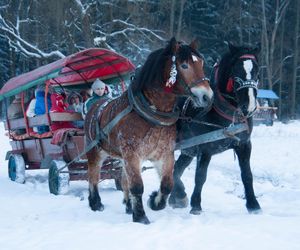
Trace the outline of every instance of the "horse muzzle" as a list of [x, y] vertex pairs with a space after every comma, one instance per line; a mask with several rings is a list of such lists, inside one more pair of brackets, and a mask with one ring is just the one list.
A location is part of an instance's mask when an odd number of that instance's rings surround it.
[[213, 92], [210, 87], [202, 86], [199, 86], [191, 88], [192, 95], [192, 99], [195, 106], [198, 107], [206, 108], [211, 106], [213, 102], [213, 96], [214, 96]]

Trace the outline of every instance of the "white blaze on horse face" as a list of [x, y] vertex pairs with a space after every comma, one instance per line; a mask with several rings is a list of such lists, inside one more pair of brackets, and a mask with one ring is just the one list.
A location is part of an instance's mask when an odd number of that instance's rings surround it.
[[253, 68], [253, 64], [251, 60], [246, 60], [243, 62], [243, 66], [246, 72], [246, 78], [247, 80], [251, 80], [252, 79], [251, 74], [251, 72]]
[[253, 88], [249, 88], [248, 91], [249, 101], [248, 110], [246, 110], [250, 113], [254, 111], [256, 107], [256, 99], [254, 94], [254, 90]]

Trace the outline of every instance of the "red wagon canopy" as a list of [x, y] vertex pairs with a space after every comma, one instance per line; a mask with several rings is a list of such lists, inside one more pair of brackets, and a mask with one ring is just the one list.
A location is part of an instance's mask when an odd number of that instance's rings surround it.
[[92, 48], [77, 53], [51, 63], [34, 70], [10, 79], [3, 87], [0, 91], [0, 101], [7, 97], [15, 95], [27, 89], [46, 82], [47, 81], [53, 84], [60, 84], [63, 86], [86, 83], [92, 81], [97, 78], [99, 78], [103, 80], [116, 77], [120, 77], [133, 71], [135, 67], [130, 61], [130, 60], [112, 51], [105, 49]]

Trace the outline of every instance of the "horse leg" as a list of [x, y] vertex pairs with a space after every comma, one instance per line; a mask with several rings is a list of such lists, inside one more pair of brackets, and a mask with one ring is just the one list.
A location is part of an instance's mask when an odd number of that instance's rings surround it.
[[211, 159], [211, 155], [205, 153], [201, 154], [200, 151], [197, 156], [197, 163], [195, 177], [195, 185], [193, 193], [191, 197], [191, 205], [192, 209], [191, 209], [190, 213], [196, 215], [200, 214], [202, 210], [201, 203], [201, 195], [202, 189], [207, 177], [207, 170]]
[[182, 154], [181, 154], [175, 163], [174, 168], [173, 176], [174, 180], [174, 186], [169, 199], [168, 201], [170, 206], [173, 208], [183, 208], [187, 207], [188, 203], [188, 200], [184, 185], [180, 178], [181, 178], [182, 175], [186, 167], [190, 164], [193, 159], [194, 158], [188, 155]]
[[125, 160], [125, 164], [124, 167], [127, 179], [129, 191], [130, 191], [130, 199], [132, 207], [132, 210], [133, 222], [137, 222], [145, 224], [149, 224], [150, 222], [145, 213], [142, 200], [142, 197], [144, 189], [143, 183], [140, 170], [140, 161], [138, 158], [131, 155], [130, 160]]
[[122, 184], [122, 188], [124, 197], [123, 202], [125, 205], [125, 210], [127, 214], [132, 214], [132, 206], [130, 198], [130, 193], [128, 183], [127, 177], [124, 170], [123, 172], [122, 170], [122, 180], [121, 178]]
[[161, 179], [160, 187], [159, 191], [154, 191], [150, 196], [148, 202], [148, 206], [153, 210], [161, 210], [165, 208], [167, 199], [172, 189], [173, 185], [173, 173], [174, 159], [174, 155], [172, 151], [168, 156], [164, 157], [164, 159], [157, 161], [154, 163], [155, 167], [156, 168]]
[[240, 169], [241, 169], [241, 176], [245, 191], [246, 202], [246, 206], [248, 210], [249, 213], [255, 213], [261, 210], [260, 206], [256, 198], [254, 193], [253, 182], [253, 178], [250, 166], [250, 159], [252, 147], [250, 140], [249, 142], [242, 144], [235, 148], [235, 151], [238, 157]]
[[89, 198], [88, 196], [89, 204], [90, 208], [94, 211], [103, 211], [104, 207], [102, 203], [101, 204], [101, 199], [99, 195], [98, 188], [98, 184], [100, 176], [100, 166], [102, 165], [104, 158], [96, 147], [92, 148], [88, 153], [86, 153], [88, 161], [88, 171], [89, 191]]

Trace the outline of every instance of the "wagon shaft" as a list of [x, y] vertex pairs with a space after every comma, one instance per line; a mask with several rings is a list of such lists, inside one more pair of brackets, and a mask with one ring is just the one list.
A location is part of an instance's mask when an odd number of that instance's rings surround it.
[[247, 124], [243, 123], [239, 124], [236, 124], [227, 128], [218, 130], [204, 134], [192, 137], [193, 138], [186, 139], [176, 143], [175, 149], [178, 150], [182, 150], [190, 147], [215, 141], [233, 137], [236, 134], [247, 130], [248, 128]]

